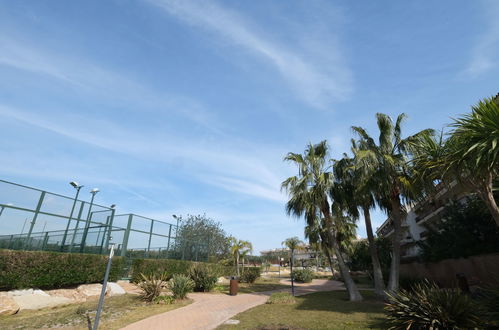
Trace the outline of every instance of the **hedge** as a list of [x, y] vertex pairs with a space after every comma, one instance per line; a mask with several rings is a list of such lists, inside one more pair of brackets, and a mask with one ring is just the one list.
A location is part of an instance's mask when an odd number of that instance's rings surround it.
[[171, 278], [175, 274], [181, 274], [189, 276], [189, 272], [192, 266], [196, 264], [203, 264], [214, 274], [218, 277], [221, 276], [229, 276], [235, 274], [235, 267], [225, 266], [219, 264], [188, 261], [183, 260], [165, 259], [134, 259], [132, 266], [132, 282], [139, 282], [141, 278], [140, 274], [149, 275], [163, 273], [161, 274], [166, 274], [167, 278]]
[[[28, 288], [50, 289], [66, 287], [82, 284], [102, 282], [104, 275], [108, 257], [100, 255], [72, 253], [63, 253], [40, 251], [26, 251], [8, 250], [0, 249], [0, 290], [6, 290]], [[110, 281], [116, 281], [122, 274], [124, 264], [121, 257], [114, 257], [110, 274]]]

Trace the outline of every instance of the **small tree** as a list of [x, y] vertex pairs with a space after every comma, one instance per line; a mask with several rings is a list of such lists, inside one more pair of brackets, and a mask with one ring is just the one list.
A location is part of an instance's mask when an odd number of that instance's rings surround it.
[[303, 243], [298, 237], [291, 237], [293, 238], [289, 238], [282, 242], [283, 245], [287, 247], [291, 251], [290, 260], [291, 284], [292, 282], [292, 293], [294, 296], [294, 279], [293, 270], [294, 256], [294, 252], [302, 247]]
[[229, 242], [230, 240], [230, 249], [232, 255], [233, 255], [236, 265], [237, 273], [238, 277], [240, 274], [239, 265], [241, 256], [244, 256], [252, 251], [252, 246], [251, 242], [243, 240], [236, 239], [235, 237], [230, 237]]

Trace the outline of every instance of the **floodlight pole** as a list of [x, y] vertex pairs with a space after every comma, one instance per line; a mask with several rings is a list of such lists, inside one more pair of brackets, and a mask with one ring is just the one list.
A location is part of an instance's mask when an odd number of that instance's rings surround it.
[[107, 283], [112, 263], [112, 259], [114, 254], [114, 244], [110, 244], [110, 252], [108, 261], [106, 269], [101, 292], [98, 305], [95, 319], [93, 327], [93, 330], [97, 330], [98, 328], [101, 313], [104, 301], [105, 293], [106, 293]]
[[61, 245], [61, 252], [62, 250], [63, 252], [66, 241], [68, 232], [73, 215], [74, 211], [77, 201], [80, 190], [83, 186], [81, 185], [76, 185], [78, 184], [73, 185], [74, 183], [73, 181], [71, 184], [77, 191], [74, 200], [73, 204], [68, 221], [63, 237]]

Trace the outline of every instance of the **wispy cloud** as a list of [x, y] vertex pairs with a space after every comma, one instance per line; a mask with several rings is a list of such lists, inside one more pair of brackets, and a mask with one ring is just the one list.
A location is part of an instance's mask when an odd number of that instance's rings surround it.
[[[250, 51], [274, 66], [299, 96], [312, 106], [322, 108], [328, 107], [333, 102], [347, 99], [352, 91], [352, 76], [343, 59], [338, 42], [333, 37], [328, 40], [321, 40], [320, 44], [313, 41], [320, 39], [315, 35], [308, 35], [303, 38], [308, 40], [300, 47], [291, 47], [282, 42], [278, 42], [269, 38], [267, 34], [261, 31], [245, 17], [239, 13], [223, 7], [212, 1], [204, 2], [199, 2], [187, 0], [150, 0], [149, 2], [161, 8], [166, 12], [190, 24], [212, 32], [238, 46]], [[320, 55], [325, 53], [327, 53], [327, 59]]]
[[484, 9], [484, 19], [486, 31], [478, 37], [476, 45], [472, 48], [472, 58], [470, 63], [465, 72], [467, 74], [472, 77], [476, 77], [498, 66], [499, 62], [499, 2], [495, 1], [483, 1]]
[[[257, 148], [246, 146], [243, 151], [239, 146], [232, 146], [227, 143], [219, 143], [199, 144], [170, 135], [156, 135], [142, 131], [138, 132], [129, 127], [121, 127], [109, 122], [101, 120], [95, 120], [72, 114], [64, 116], [53, 117], [45, 113], [41, 116], [24, 110], [0, 105], [0, 116], [16, 120], [98, 148], [131, 156], [137, 159], [147, 159], [151, 161], [170, 162], [176, 159], [184, 159], [181, 170], [191, 173], [198, 180], [230, 191], [258, 197], [264, 199], [277, 202], [283, 201], [279, 191], [280, 177], [262, 160], [261, 153], [256, 152]], [[75, 122], [81, 123], [76, 127], [70, 124]]]

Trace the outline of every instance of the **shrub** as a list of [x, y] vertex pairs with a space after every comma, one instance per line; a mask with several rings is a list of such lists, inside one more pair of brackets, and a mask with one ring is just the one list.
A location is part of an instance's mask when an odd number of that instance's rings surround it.
[[313, 281], [314, 275], [313, 271], [309, 269], [301, 269], [297, 270], [294, 270], [292, 274], [293, 279], [298, 282], [309, 283]]
[[457, 289], [440, 289], [436, 284], [427, 281], [413, 285], [413, 292], [401, 289], [398, 294], [388, 294], [388, 302], [385, 307], [386, 312], [392, 329], [465, 329], [477, 327], [480, 323], [475, 304], [468, 296], [463, 294]]
[[241, 282], [248, 283], [254, 283], [261, 275], [261, 268], [259, 267], [247, 267], [249, 268], [245, 268], [240, 278], [241, 280]]
[[[104, 275], [108, 259], [106, 256], [90, 254], [48, 252], [46, 251], [28, 251], [6, 250], [0, 249], [0, 290], [5, 290], [29, 288], [52, 289], [77, 285], [81, 284], [102, 282]], [[124, 263], [121, 257], [114, 257], [110, 274], [110, 281], [115, 281], [121, 277]]]
[[158, 276], [154, 275], [147, 275], [141, 274], [143, 280], [137, 284], [142, 290], [141, 294], [141, 298], [146, 301], [151, 302], [159, 297], [165, 284], [165, 280], [166, 276], [163, 274]]
[[279, 292], [277, 293], [273, 293], [269, 298], [266, 303], [269, 304], [292, 304], [296, 303], [296, 301], [295, 297], [290, 294], [286, 292]]
[[168, 283], [168, 288], [172, 291], [173, 295], [174, 298], [178, 299], [182, 299], [186, 298], [187, 294], [192, 291], [194, 286], [194, 282], [188, 277], [184, 275], [180, 274], [174, 274]]
[[209, 267], [204, 264], [197, 264], [192, 266], [189, 273], [190, 278], [194, 281], [194, 291], [201, 292], [207, 292], [212, 290], [215, 286], [217, 282], [217, 277], [212, 271]]
[[200, 264], [205, 264], [216, 277], [233, 275], [235, 268], [233, 267], [229, 267], [218, 264], [197, 262], [169, 259], [134, 259], [132, 266], [132, 282], [138, 283], [141, 279], [140, 274], [150, 275], [153, 274], [166, 274], [168, 280], [175, 274], [182, 274], [188, 276], [189, 272], [193, 265]]
[[426, 279], [416, 278], [414, 277], [400, 276], [399, 283], [399, 287], [408, 291], [412, 291], [415, 286], [415, 285], [425, 283], [423, 282], [427, 281]]
[[159, 304], [165, 304], [167, 305], [172, 304], [175, 302], [175, 298], [172, 296], [164, 295], [160, 295], [153, 299], [153, 302]]

